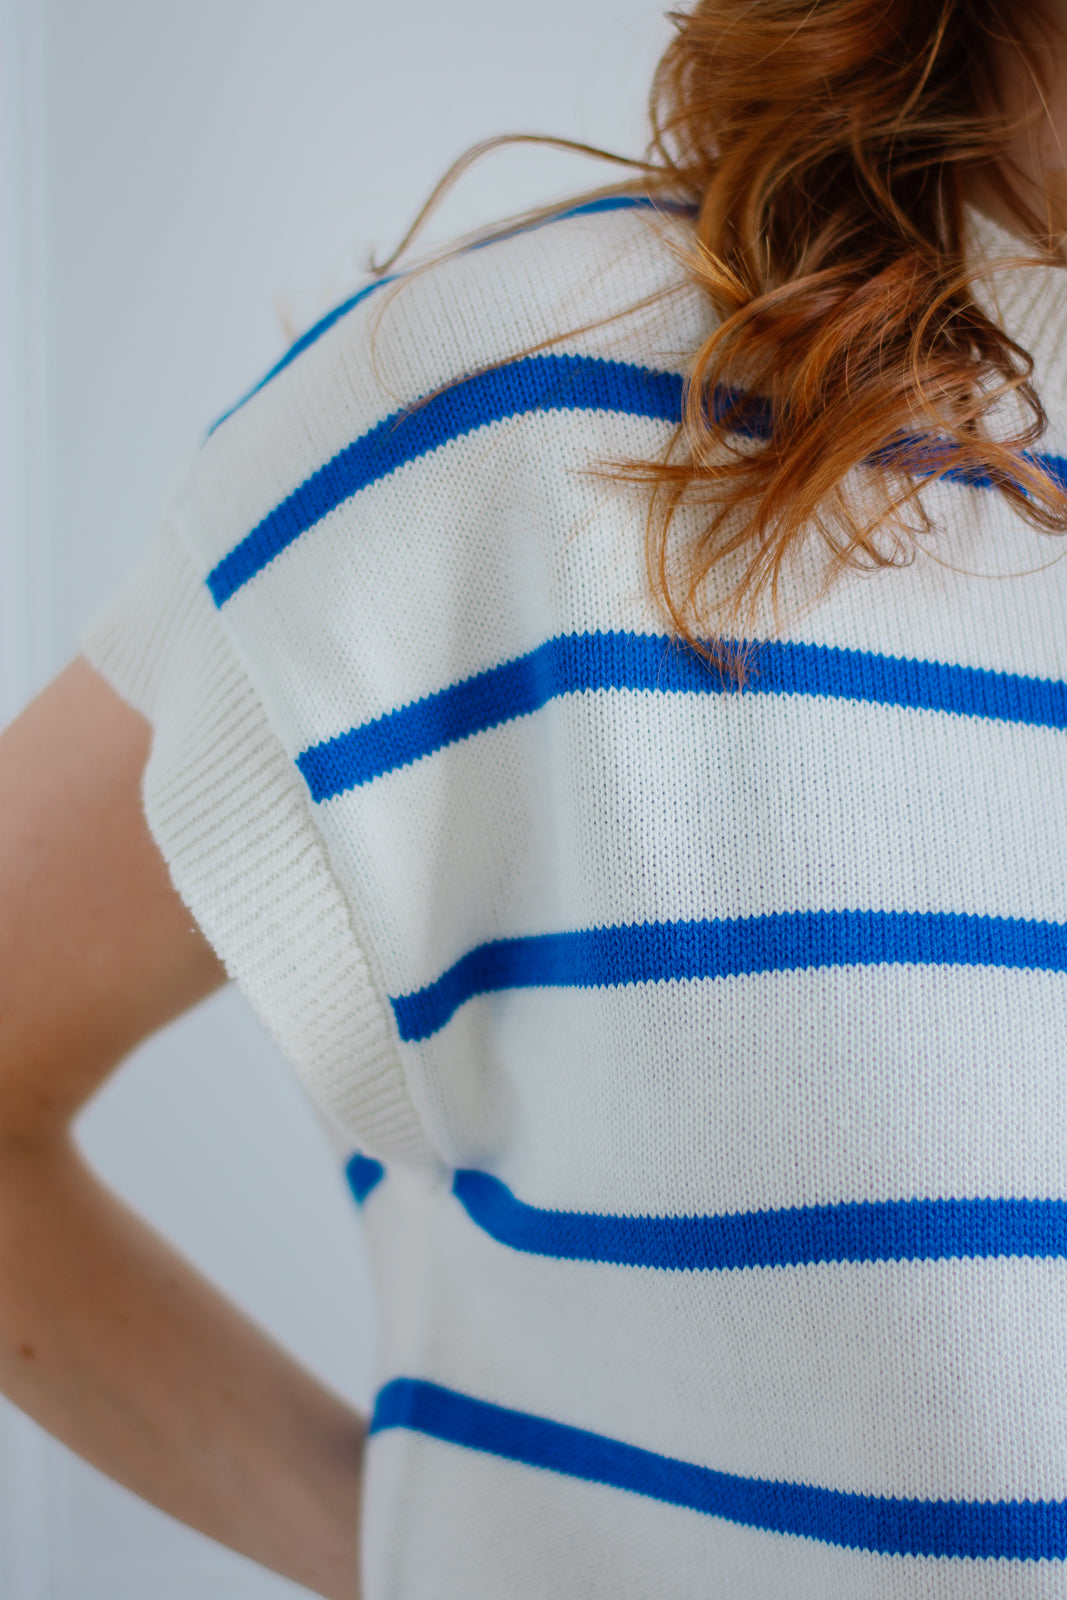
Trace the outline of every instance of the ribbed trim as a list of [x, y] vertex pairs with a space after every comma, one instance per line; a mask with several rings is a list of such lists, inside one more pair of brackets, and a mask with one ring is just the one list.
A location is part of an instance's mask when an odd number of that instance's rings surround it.
[[303, 784], [272, 729], [227, 636], [224, 623], [170, 528], [160, 535], [139, 571], [80, 643], [86, 657], [156, 730], [144, 780], [145, 813], [178, 891], [223, 962], [314, 1098], [363, 1149], [387, 1159], [425, 1162], [430, 1150], [405, 1085], [391, 1013], [375, 982], [312, 818]]

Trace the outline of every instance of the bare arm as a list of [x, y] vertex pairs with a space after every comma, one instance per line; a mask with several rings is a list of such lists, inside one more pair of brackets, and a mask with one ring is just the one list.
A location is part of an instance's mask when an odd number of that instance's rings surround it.
[[148, 752], [149, 728], [85, 662], [77, 661], [0, 737], [0, 1388], [58, 1437], [112, 1476], [184, 1522], [332, 1600], [356, 1600], [357, 1526], [364, 1422], [245, 1318], [109, 1192], [82, 1162], [70, 1135], [71, 1120], [96, 1087], [142, 1038], [221, 985], [226, 976], [176, 894], [142, 816], [139, 784]]

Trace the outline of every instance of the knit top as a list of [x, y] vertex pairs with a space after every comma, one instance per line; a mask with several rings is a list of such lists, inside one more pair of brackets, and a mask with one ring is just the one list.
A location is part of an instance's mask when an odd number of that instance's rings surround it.
[[[683, 372], [714, 321], [670, 245], [685, 221], [623, 198], [586, 205], [350, 300], [313, 329], [206, 438], [137, 574], [83, 642], [88, 658], [154, 725], [145, 811], [181, 896], [316, 1100], [345, 1134], [378, 1292], [377, 1394], [368, 1446], [362, 1532], [365, 1600], [987, 1600], [1063, 1596], [1067, 1582], [1067, 575], [1059, 540], [1034, 530], [987, 484], [952, 476], [922, 489], [932, 525], [910, 562], [820, 588], [826, 554], [813, 537], [789, 572], [781, 631], [764, 629], [743, 691], [668, 640], [646, 589], [643, 494], [595, 469], [660, 455], [679, 416]], [[1034, 360], [1051, 427], [1037, 449], [1062, 473], [1067, 452], [1067, 271], [1012, 265], [978, 291]], [[974, 256], [1018, 253], [1018, 244], [975, 212], [967, 223]]]

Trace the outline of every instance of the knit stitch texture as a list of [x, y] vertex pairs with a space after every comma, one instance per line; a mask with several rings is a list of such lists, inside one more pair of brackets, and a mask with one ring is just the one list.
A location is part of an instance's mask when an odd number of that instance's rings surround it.
[[[709, 307], [685, 282], [665, 235], [686, 222], [624, 202], [586, 207], [353, 298], [327, 318], [211, 430], [139, 572], [85, 639], [86, 654], [155, 725], [144, 805], [180, 893], [316, 1099], [345, 1133], [379, 1296], [378, 1392], [368, 1450], [363, 1537], [366, 1600], [1047, 1600], [1067, 1593], [1067, 577], [1058, 542], [1031, 529], [983, 483], [949, 478], [923, 489], [934, 526], [910, 565], [846, 578], [818, 599], [823, 558], [813, 539], [790, 571], [784, 629], [757, 649], [743, 691], [667, 640], [646, 591], [641, 495], [590, 470], [613, 460], [658, 456], [678, 416], [685, 360], [712, 328]], [[1067, 457], [1067, 271], [1032, 267], [1001, 272], [983, 295], [1036, 361], [1052, 471]], [[1016, 246], [974, 213], [971, 251], [996, 258]]]

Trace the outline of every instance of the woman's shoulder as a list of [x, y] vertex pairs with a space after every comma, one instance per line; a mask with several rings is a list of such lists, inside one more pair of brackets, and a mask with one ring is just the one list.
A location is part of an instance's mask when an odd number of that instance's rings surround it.
[[581, 201], [489, 230], [476, 239], [445, 248], [428, 260], [363, 282], [294, 341], [280, 359], [210, 426], [208, 438], [234, 439], [287, 414], [289, 408], [322, 407], [324, 397], [338, 386], [358, 411], [360, 404], [382, 413], [411, 404], [464, 375], [515, 358], [550, 341], [557, 346], [580, 340], [613, 347], [636, 331], [615, 326], [645, 302], [687, 285], [675, 245], [685, 228], [687, 213], [683, 208], [618, 193]]
[[[425, 264], [360, 286], [292, 344], [280, 361], [213, 425], [173, 498], [172, 516], [189, 534], [220, 603], [252, 554], [247, 535], [255, 529], [256, 561], [286, 531], [276, 522], [298, 493], [304, 515], [329, 502], [333, 475], [355, 484], [363, 467], [380, 479], [403, 441], [421, 454], [434, 443], [421, 437], [441, 409], [431, 402], [448, 394], [451, 430], [463, 423], [450, 413], [475, 396], [471, 375], [496, 373], [506, 389], [508, 370], [541, 355], [648, 368], [676, 368], [700, 338], [708, 309], [689, 288], [674, 242], [686, 221], [677, 211], [630, 196], [602, 196], [504, 228]], [[214, 567], [240, 544], [242, 556], [216, 574]]]

